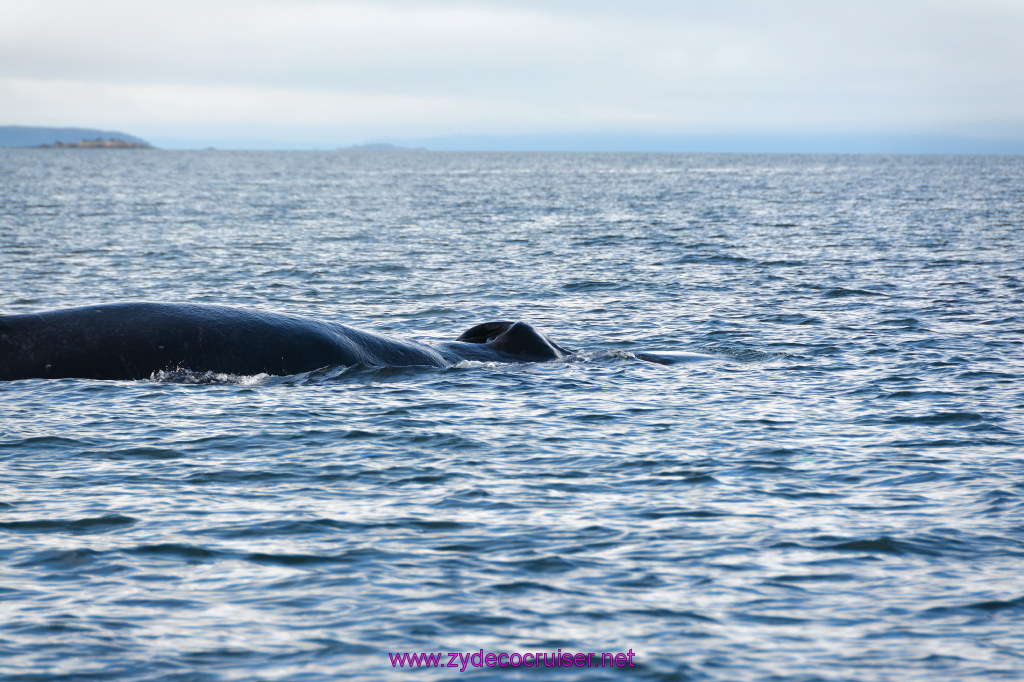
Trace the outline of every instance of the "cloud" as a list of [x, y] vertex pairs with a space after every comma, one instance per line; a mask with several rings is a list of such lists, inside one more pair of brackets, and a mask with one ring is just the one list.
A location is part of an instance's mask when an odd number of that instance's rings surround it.
[[380, 136], [410, 137], [461, 132], [522, 133], [606, 130], [669, 133], [747, 131], [860, 131], [907, 130], [964, 133], [1024, 133], [1024, 81], [1018, 74], [1024, 59], [1024, 4], [1009, 0], [864, 0], [856, 3], [732, 0], [514, 2], [266, 0], [230, 1], [0, 0], [0, 104], [10, 122], [112, 126], [171, 133], [225, 127], [294, 135], [301, 126], [307, 135], [341, 141]]

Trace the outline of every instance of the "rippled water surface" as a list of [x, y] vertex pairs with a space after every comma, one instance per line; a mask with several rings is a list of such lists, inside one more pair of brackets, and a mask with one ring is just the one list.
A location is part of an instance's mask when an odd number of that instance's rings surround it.
[[[513, 365], [467, 363], [451, 368], [331, 368], [293, 377], [161, 376], [148, 381], [28, 380], [0, 384], [0, 677], [7, 679], [217, 680], [453, 677], [457, 668], [396, 672], [389, 652], [634, 652], [635, 668], [548, 671], [474, 666], [461, 673], [524, 678], [732, 680], [853, 680], [1020, 679], [1024, 672], [1024, 161], [1022, 157], [937, 157], [316, 153], [0, 150], [0, 313], [17, 313], [119, 300], [207, 302], [312, 316], [417, 340], [443, 341], [486, 319], [526, 319], [578, 354], [567, 361]], [[640, 350], [694, 355], [693, 360], [665, 367], [634, 358]]]

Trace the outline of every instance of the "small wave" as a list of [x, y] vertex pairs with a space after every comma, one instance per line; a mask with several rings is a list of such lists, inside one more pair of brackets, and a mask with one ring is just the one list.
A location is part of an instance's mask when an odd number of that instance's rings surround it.
[[299, 520], [278, 520], [256, 523], [247, 523], [227, 526], [208, 528], [203, 531], [204, 534], [223, 539], [286, 537], [333, 535], [340, 533], [366, 533], [382, 524], [367, 524], [322, 518]]
[[[655, 520], [665, 518], [716, 518], [733, 516], [729, 513], [706, 509], [669, 508], [670, 509], [652, 510], [641, 512], [635, 515], [640, 518]], [[684, 479], [682, 482], [718, 482], [710, 476], [705, 476], [703, 480]]]
[[839, 287], [826, 290], [822, 297], [829, 298], [841, 298], [853, 296], [887, 296], [887, 294], [880, 292], [862, 289], [852, 289]]
[[[546, 584], [525, 580], [495, 584], [490, 588], [494, 591], [502, 593], [519, 594], [534, 592], [563, 593], [564, 590]], [[578, 594], [586, 594], [583, 592], [574, 592]]]
[[922, 542], [918, 541], [899, 540], [886, 536], [881, 536], [876, 538], [854, 539], [825, 545], [824, 549], [845, 552], [858, 552], [873, 555], [913, 555], [936, 556], [943, 554], [944, 548], [939, 546], [936, 541], [930, 540]]
[[999, 439], [987, 438], [974, 438], [972, 439], [946, 439], [924, 440], [897, 440], [886, 443], [886, 447], [903, 448], [936, 448], [951, 449], [989, 447], [996, 447], [1005, 445], [1005, 441]]
[[[402, 377], [425, 371], [439, 371], [435, 366], [374, 366], [358, 363], [353, 365], [326, 366], [315, 370], [289, 375], [272, 375], [265, 373], [250, 375], [241, 375], [208, 371], [200, 372], [184, 369], [154, 372], [150, 377], [151, 381], [162, 383], [200, 385], [218, 385], [225, 384], [245, 387], [262, 386], [299, 386], [370, 377], [376, 380], [397, 376]], [[475, 363], [458, 363], [469, 366], [500, 365], [505, 363]]]
[[180, 368], [172, 370], [160, 370], [153, 373], [150, 377], [151, 381], [162, 383], [207, 385], [212, 384], [232, 384], [244, 386], [264, 385], [269, 377], [265, 372], [254, 375], [240, 375], [207, 371], [200, 372]]
[[985, 614], [993, 614], [1001, 612], [1011, 612], [1024, 611], [1024, 595], [1013, 599], [1003, 600], [992, 600], [982, 601], [960, 605], [948, 605], [933, 607], [926, 610], [925, 614], [929, 616], [940, 617], [973, 612], [981, 612]]
[[741, 349], [706, 345], [695, 348], [695, 352], [663, 351], [648, 352], [642, 351], [628, 351], [620, 349], [613, 349], [597, 353], [579, 353], [567, 360], [579, 362], [610, 359], [619, 360], [639, 361], [664, 365], [692, 364], [725, 359], [745, 363], [765, 362], [789, 356], [785, 353], [759, 351], [751, 349]]
[[289, 553], [277, 553], [255, 552], [239, 555], [242, 559], [256, 564], [292, 567], [332, 565], [348, 565], [393, 559], [400, 555], [383, 549], [365, 548], [358, 548], [335, 554]]
[[0, 451], [8, 449], [15, 450], [19, 450], [27, 446], [37, 449], [60, 451], [72, 450], [90, 445], [88, 442], [75, 439], [57, 436], [35, 436], [16, 440], [0, 442]]
[[925, 328], [918, 319], [913, 317], [907, 317], [903, 318], [896, 318], [883, 320], [875, 326], [890, 327], [895, 327], [907, 330], [921, 330]]
[[141, 446], [110, 450], [109, 448], [102, 451], [103, 455], [111, 459], [133, 459], [156, 460], [178, 459], [185, 455], [181, 452], [173, 449]]
[[276, 482], [295, 480], [305, 480], [306, 476], [298, 473], [288, 472], [278, 472], [263, 470], [244, 470], [229, 469], [216, 471], [205, 471], [191, 474], [183, 478], [183, 482], [192, 485], [250, 483], [266, 483], [271, 481]]
[[781, 626], [790, 625], [798, 625], [810, 623], [810, 619], [800, 618], [770, 614], [741, 613], [737, 615], [737, 620], [754, 623], [768, 625], [777, 625]]
[[627, 284], [620, 281], [578, 280], [580, 281], [570, 282], [562, 286], [563, 291], [580, 292], [600, 290], [619, 290], [627, 288]]
[[557, 555], [549, 555], [541, 557], [518, 561], [509, 562], [509, 566], [514, 566], [528, 573], [542, 573], [546, 574], [555, 573], [565, 573], [578, 567], [575, 563]]
[[344, 557], [324, 555], [306, 554], [280, 554], [252, 553], [244, 557], [253, 563], [286, 567], [299, 567], [341, 563], [349, 563]]
[[106, 516], [77, 519], [40, 519], [20, 521], [0, 522], [0, 529], [12, 532], [29, 532], [33, 533], [46, 532], [69, 532], [79, 534], [102, 533], [130, 526], [138, 522], [135, 518], [116, 514], [104, 515]]
[[879, 396], [888, 399], [913, 399], [936, 400], [946, 399], [955, 396], [951, 393], [942, 391], [926, 391], [900, 390]]
[[315, 654], [318, 657], [334, 655], [344, 655], [353, 656], [358, 655], [367, 656], [371, 654], [377, 653], [377, 649], [366, 645], [359, 644], [323, 637], [306, 639], [302, 641], [317, 646]]
[[740, 264], [749, 263], [750, 259], [743, 257], [724, 254], [712, 254], [708, 255], [691, 255], [685, 256], [672, 260], [670, 264], [677, 265], [700, 264]]
[[1020, 379], [1019, 375], [1009, 373], [993, 371], [986, 371], [970, 371], [959, 374], [957, 378], [960, 379], [997, 379], [1004, 380], [1006, 379], [1013, 380]]
[[765, 322], [782, 324], [787, 325], [822, 325], [824, 321], [820, 318], [800, 313], [781, 313], [774, 315], [770, 315], [764, 318]]
[[132, 554], [150, 557], [157, 557], [189, 561], [212, 560], [220, 557], [224, 553], [193, 545], [177, 543], [160, 543], [162, 544], [143, 545], [127, 550]]
[[423, 474], [401, 478], [391, 481], [386, 484], [389, 487], [401, 487], [409, 485], [430, 485], [441, 484], [453, 478], [453, 475], [443, 474]]
[[128, 607], [139, 607], [147, 609], [160, 609], [179, 610], [193, 608], [200, 608], [205, 605], [201, 601], [167, 597], [159, 598], [131, 597], [118, 599], [113, 602], [119, 606]]
[[1015, 599], [1007, 600], [994, 600], [979, 602], [967, 605], [965, 608], [979, 610], [987, 612], [993, 612], [1011, 610], [1024, 610], [1024, 596]]
[[973, 424], [985, 420], [982, 415], [972, 412], [943, 412], [934, 414], [922, 415], [900, 415], [888, 418], [882, 423], [897, 424], [945, 425]]
[[697, 350], [710, 356], [723, 357], [741, 363], [762, 363], [786, 359], [793, 356], [789, 353], [778, 351], [764, 351], [748, 348], [741, 348], [725, 346], [705, 345], [697, 347]]
[[776, 583], [828, 582], [834, 582], [855, 581], [859, 579], [859, 575], [852, 573], [837, 573], [818, 573], [796, 574], [785, 574], [773, 576], [765, 581], [769, 584]]
[[79, 548], [70, 550], [46, 550], [34, 553], [30, 558], [14, 564], [15, 567], [38, 569], [42, 568], [62, 571], [74, 569], [92, 565], [106, 553], [85, 548]]
[[808, 265], [806, 261], [792, 260], [774, 260], [770, 261], [762, 261], [758, 264], [763, 267], [800, 267]]

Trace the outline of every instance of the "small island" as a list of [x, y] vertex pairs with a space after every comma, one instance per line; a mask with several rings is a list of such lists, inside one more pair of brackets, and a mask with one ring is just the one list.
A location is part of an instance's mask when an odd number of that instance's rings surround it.
[[94, 139], [81, 140], [73, 143], [60, 142], [60, 141], [49, 144], [38, 145], [37, 148], [52, 149], [152, 149], [152, 146], [147, 144], [128, 140], [116, 139], [106, 139], [99, 137]]
[[155, 149], [150, 143], [143, 139], [117, 131], [85, 128], [57, 128], [30, 126], [0, 126], [0, 148], [74, 149]]

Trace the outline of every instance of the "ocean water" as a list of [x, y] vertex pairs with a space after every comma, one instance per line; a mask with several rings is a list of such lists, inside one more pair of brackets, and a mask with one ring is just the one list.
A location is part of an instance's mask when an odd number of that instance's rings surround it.
[[[443, 341], [486, 319], [525, 319], [579, 354], [567, 360], [535, 364], [464, 364], [450, 368], [330, 368], [292, 377], [162, 375], [147, 381], [34, 380], [0, 383], [0, 678], [7, 680], [278, 680], [510, 678], [689, 680], [1017, 680], [1024, 670], [1024, 157], [651, 155], [43, 150], [0, 150], [0, 312], [7, 314], [122, 300], [218, 303], [312, 316], [402, 337]], [[581, 652], [624, 654], [622, 667], [526, 667]], [[666, 366], [636, 360], [637, 351], [693, 354], [692, 361]], [[403, 653], [441, 653], [440, 666], [410, 670]]]

